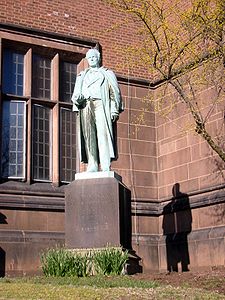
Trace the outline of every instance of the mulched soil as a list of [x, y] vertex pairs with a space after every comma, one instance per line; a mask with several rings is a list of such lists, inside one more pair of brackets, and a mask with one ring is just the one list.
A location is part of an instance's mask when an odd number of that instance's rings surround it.
[[214, 267], [208, 270], [194, 271], [190, 271], [181, 273], [177, 272], [167, 273], [154, 273], [136, 274], [132, 276], [136, 279], [143, 280], [152, 280], [160, 283], [161, 284], [169, 285], [177, 287], [183, 287], [181, 286], [196, 288], [200, 288], [206, 290], [217, 292], [225, 295], [225, 267]]

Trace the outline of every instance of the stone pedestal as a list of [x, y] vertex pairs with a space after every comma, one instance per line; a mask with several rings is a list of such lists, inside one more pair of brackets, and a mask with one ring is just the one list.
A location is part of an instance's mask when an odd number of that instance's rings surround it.
[[121, 246], [127, 249], [131, 249], [131, 194], [129, 189], [123, 185], [123, 184], [119, 175], [113, 172], [98, 172], [94, 173], [83, 173], [77, 174], [75, 180], [66, 188], [65, 197], [65, 236], [66, 246], [69, 248], [76, 248], [80, 249], [85, 248], [101, 248], [107, 246]]

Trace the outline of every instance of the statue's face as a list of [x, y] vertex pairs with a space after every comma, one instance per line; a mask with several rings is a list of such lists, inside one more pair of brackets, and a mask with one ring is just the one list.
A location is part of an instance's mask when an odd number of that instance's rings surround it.
[[99, 65], [99, 59], [97, 53], [94, 51], [89, 51], [87, 54], [86, 58], [87, 58], [88, 63], [90, 67], [98, 67]]

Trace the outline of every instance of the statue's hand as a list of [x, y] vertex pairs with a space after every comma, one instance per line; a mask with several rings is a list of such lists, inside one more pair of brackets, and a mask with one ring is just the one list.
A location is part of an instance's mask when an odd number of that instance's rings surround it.
[[79, 109], [81, 109], [85, 107], [86, 105], [86, 100], [84, 96], [85, 95], [79, 94], [76, 98], [75, 104], [76, 104]]
[[117, 114], [112, 114], [111, 117], [112, 122], [114, 122], [118, 120], [119, 119], [119, 115]]
[[81, 94], [79, 94], [76, 100], [78, 104], [82, 104], [84, 101], [85, 100], [83, 95]]

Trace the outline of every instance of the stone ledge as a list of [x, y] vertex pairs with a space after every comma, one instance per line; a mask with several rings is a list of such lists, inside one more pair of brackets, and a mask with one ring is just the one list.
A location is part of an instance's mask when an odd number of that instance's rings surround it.
[[38, 194], [39, 195], [23, 195], [17, 194], [19, 195], [9, 193], [7, 194], [2, 194], [0, 191], [0, 208], [19, 209], [17, 208], [25, 209], [55, 211], [59, 211], [64, 212], [65, 208], [64, 199], [64, 194], [63, 197], [52, 197], [46, 196], [45, 197], [44, 192], [42, 196]]
[[90, 179], [108, 178], [114, 178], [121, 182], [122, 182], [122, 177], [120, 175], [113, 171], [109, 171], [103, 172], [103, 171], [101, 172], [88, 172], [76, 173], [75, 176], [75, 180]]
[[[225, 202], [225, 192], [224, 188], [218, 188], [218, 190], [208, 191], [204, 193], [200, 191], [199, 194], [189, 195], [187, 193], [188, 200], [189, 198], [188, 204], [188, 208], [187, 205], [187, 201], [186, 201], [184, 206], [182, 206], [182, 198], [177, 200], [181, 202], [179, 206], [180, 210], [199, 208], [212, 205], [223, 203]], [[135, 215], [148, 215], [159, 216], [165, 214], [164, 209], [166, 205], [172, 201], [172, 198], [165, 201], [145, 200], [147, 201], [132, 201], [131, 205], [132, 209], [132, 214]], [[168, 210], [166, 213], [170, 213]]]
[[49, 232], [45, 231], [36, 231], [16, 230], [0, 230], [0, 239], [1, 243], [5, 242], [10, 243], [26, 243], [30, 242], [35, 243], [43, 241], [47, 242], [55, 240], [62, 240], [64, 243], [65, 237], [65, 236], [64, 232], [60, 232], [50, 231]]
[[[216, 239], [225, 239], [225, 226], [220, 226], [216, 227], [213, 227], [196, 230], [191, 231], [187, 236], [188, 236], [188, 243], [199, 241], [208, 241]], [[132, 245], [137, 244], [137, 242], [143, 245], [163, 245], [166, 243], [165, 238], [166, 240], [166, 235], [160, 234], [141, 234], [137, 235], [133, 234], [132, 237]]]
[[[49, 184], [36, 184], [28, 185], [23, 183], [13, 182], [9, 182], [0, 184], [0, 208], [7, 208], [14, 209], [20, 208], [38, 210], [58, 211], [65, 212], [65, 206], [64, 191], [67, 186], [65, 186], [58, 188], [53, 187]], [[198, 194], [191, 195], [193, 194], [188, 195], [190, 205], [187, 209], [199, 208], [219, 204], [225, 202], [225, 189], [221, 187], [216, 190], [208, 191], [204, 193], [200, 190]], [[156, 217], [163, 214], [164, 207], [172, 200], [170, 199], [162, 201], [164, 202], [149, 199], [144, 201], [132, 201], [131, 203], [132, 215], [156, 216]], [[92, 177], [94, 173], [102, 173], [100, 178], [104, 178], [104, 176], [108, 174], [112, 178], [118, 179], [121, 176], [111, 170], [110, 172], [95, 172], [91, 173]], [[81, 174], [91, 174], [89, 173], [78, 173]], [[89, 175], [78, 175], [81, 176], [91, 176]], [[185, 207], [180, 208], [185, 210]]]

